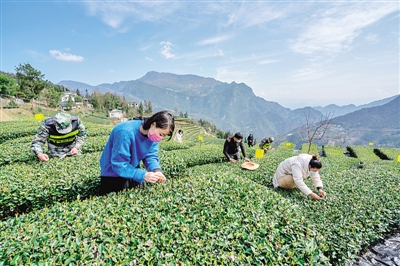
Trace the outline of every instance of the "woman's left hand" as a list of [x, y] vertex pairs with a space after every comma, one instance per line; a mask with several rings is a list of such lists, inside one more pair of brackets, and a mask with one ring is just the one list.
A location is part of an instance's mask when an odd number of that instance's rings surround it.
[[156, 173], [159, 177], [158, 181], [156, 182], [161, 182], [162, 183], [166, 182], [166, 178], [163, 174], [162, 172], [156, 172]]
[[322, 198], [326, 196], [326, 192], [321, 189], [319, 190], [318, 190], [320, 195]]
[[152, 171], [155, 173], [156, 173], [156, 175], [160, 178], [156, 181], [159, 182], [166, 182], [166, 178], [163, 173], [162, 173], [160, 169], [156, 169]]
[[244, 159], [246, 162], [250, 162], [250, 158], [249, 160], [246, 156]]

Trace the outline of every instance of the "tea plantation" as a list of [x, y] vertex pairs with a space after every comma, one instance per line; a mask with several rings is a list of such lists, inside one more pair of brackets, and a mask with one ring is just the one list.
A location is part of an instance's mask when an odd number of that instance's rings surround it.
[[[242, 170], [240, 166], [241, 162], [234, 164], [226, 162], [222, 152], [224, 141], [207, 135], [198, 127], [188, 124], [177, 124], [177, 129], [184, 130], [183, 143], [163, 140], [160, 144], [160, 162], [168, 179], [166, 183], [146, 184], [145, 188], [98, 196], [99, 174], [99, 157], [112, 128], [86, 123], [88, 137], [81, 156], [62, 159], [51, 158], [48, 163], [39, 163], [29, 150], [30, 143], [39, 123], [34, 121], [2, 122], [0, 134], [0, 265], [345, 265], [371, 244], [400, 227], [400, 164], [397, 160], [400, 148], [373, 149], [360, 146], [351, 146], [347, 148], [352, 157], [345, 157], [342, 149], [334, 146], [312, 147], [312, 151], [322, 152], [323, 167], [321, 172], [327, 197], [320, 201], [314, 201], [296, 189], [290, 192], [272, 188], [272, 177], [279, 163], [286, 158], [294, 155], [294, 143], [279, 143], [262, 158], [254, 158], [255, 147], [245, 149], [253, 161], [261, 166], [255, 171]], [[305, 180], [309, 187], [314, 188], [310, 180]], [[306, 150], [304, 145], [296, 149]]]

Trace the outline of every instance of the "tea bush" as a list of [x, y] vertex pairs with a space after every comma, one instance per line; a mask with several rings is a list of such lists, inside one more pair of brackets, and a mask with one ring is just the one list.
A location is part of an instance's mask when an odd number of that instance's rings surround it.
[[[202, 143], [196, 138], [202, 131], [195, 127], [184, 130], [189, 138], [182, 143], [161, 142], [159, 151], [161, 167], [168, 179], [166, 183], [146, 184], [145, 189], [135, 189], [100, 197], [97, 191], [99, 183], [99, 158], [111, 128], [93, 127], [88, 136], [83, 155], [61, 159], [53, 158], [45, 164], [24, 156], [32, 135], [29, 126], [38, 126], [36, 120], [25, 124], [25, 131], [10, 123], [5, 124], [9, 129], [0, 129], [10, 136], [14, 128], [20, 133], [13, 137], [8, 137], [0, 147], [10, 158], [0, 157], [0, 265], [150, 265], [345, 265], [364, 249], [400, 225], [400, 169], [396, 154], [399, 149], [389, 150], [380, 147], [381, 152], [389, 154], [391, 160], [382, 160], [369, 148], [354, 145], [347, 148], [354, 157], [346, 157], [338, 146], [324, 146], [323, 151], [321, 175], [327, 197], [320, 201], [314, 201], [297, 189], [289, 190], [273, 189], [272, 178], [280, 161], [295, 155], [293, 143], [281, 143], [262, 158], [254, 158], [256, 147], [246, 148], [249, 158], [260, 166], [256, 171], [243, 170], [240, 166], [243, 160], [236, 163], [227, 162], [222, 152], [223, 140], [204, 136]], [[307, 179], [306, 184], [316, 192], [311, 180]]]

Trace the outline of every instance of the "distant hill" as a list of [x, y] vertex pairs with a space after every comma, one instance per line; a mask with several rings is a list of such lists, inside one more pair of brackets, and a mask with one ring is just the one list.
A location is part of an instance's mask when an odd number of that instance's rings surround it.
[[161, 88], [178, 92], [185, 92], [191, 95], [204, 95], [209, 93], [218, 85], [225, 84], [212, 78], [207, 78], [194, 75], [178, 75], [167, 73], [160, 73], [152, 71], [137, 80]]
[[384, 144], [385, 146], [394, 147], [400, 147], [400, 96], [398, 96], [384, 105], [362, 109], [340, 117], [334, 119], [334, 124], [345, 128], [350, 141], [356, 145], [362, 145], [366, 143], [372, 142], [378, 145]]
[[[62, 81], [58, 83], [72, 90], [79, 89], [83, 94], [87, 90], [91, 94], [95, 89], [102, 93], [115, 93], [132, 101], [151, 101], [154, 112], [166, 109], [173, 112], [177, 108], [179, 112], [187, 112], [192, 119], [204, 119], [216, 125], [219, 129], [232, 132], [241, 131], [245, 137], [252, 132], [257, 140], [267, 136], [283, 136], [301, 126], [306, 114], [310, 113], [310, 119], [318, 119], [329, 110], [334, 110], [336, 106], [326, 107], [319, 110], [309, 107], [292, 110], [284, 107], [277, 103], [262, 98], [255, 95], [250, 87], [243, 83], [229, 83], [218, 81], [212, 78], [207, 78], [194, 75], [180, 75], [151, 71], [144, 76], [136, 80], [116, 82], [112, 84], [101, 84], [94, 87], [83, 83], [71, 81]], [[350, 105], [346, 110], [350, 112], [355, 106]], [[380, 103], [384, 103], [383, 99]]]
[[92, 86], [85, 83], [74, 81], [68, 80], [64, 80], [56, 84], [59, 85], [61, 85], [69, 89], [70, 90], [76, 91], [78, 88], [82, 95], [85, 95], [86, 89], [90, 95], [91, 94], [95, 91], [96, 86]]
[[333, 104], [324, 107], [318, 106], [312, 108], [316, 110], [317, 110], [324, 114], [333, 113], [335, 118], [336, 117], [344, 115], [361, 109], [366, 108], [374, 107], [383, 105], [391, 101], [397, 97], [397, 95], [391, 97], [376, 101], [370, 103], [357, 106], [353, 104], [348, 105], [340, 106]]
[[[58, 84], [73, 90], [79, 89], [82, 93], [87, 89], [90, 94], [95, 90], [104, 93], [108, 92], [115, 93], [132, 101], [151, 101], [154, 111], [166, 109], [172, 111], [177, 107], [179, 112], [188, 112], [189, 116], [195, 119], [204, 119], [214, 124], [222, 130], [233, 132], [240, 131], [246, 136], [252, 132], [257, 140], [267, 136], [274, 136], [300, 126], [299, 118], [303, 115], [301, 108], [293, 111], [274, 102], [258, 97], [253, 93], [252, 89], [243, 83], [229, 83], [221, 82], [211, 78], [206, 78], [194, 75], [178, 75], [167, 73], [160, 73], [152, 71], [137, 80], [116, 82], [112, 84], [102, 84], [94, 86], [72, 81], [62, 81]], [[320, 112], [313, 110], [313, 116], [319, 116]]]
[[[400, 96], [396, 96], [389, 102], [380, 106], [361, 109], [345, 115], [334, 118], [332, 122], [332, 126], [323, 141], [317, 141], [314, 143], [323, 145], [329, 142], [339, 145], [341, 144], [346, 145], [368, 145], [371, 141], [375, 146], [400, 147]], [[304, 129], [300, 127], [285, 134], [277, 137], [278, 141], [290, 141], [299, 145], [307, 140]]]

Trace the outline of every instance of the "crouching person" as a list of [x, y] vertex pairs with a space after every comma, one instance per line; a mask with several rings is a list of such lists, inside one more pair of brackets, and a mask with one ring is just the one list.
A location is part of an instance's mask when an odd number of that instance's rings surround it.
[[[323, 190], [323, 186], [322, 181], [318, 172], [322, 168], [322, 164], [317, 155], [301, 154], [300, 155], [291, 157], [286, 159], [280, 163], [273, 178], [273, 182], [274, 188], [279, 187], [283, 189], [293, 189], [297, 187], [305, 194], [316, 200], [320, 200], [322, 198], [326, 196], [326, 194]], [[320, 195], [320, 196], [315, 193], [305, 184], [304, 179], [308, 178], [310, 176], [312, 180]]]
[[45, 162], [49, 160], [49, 155], [43, 152], [43, 146], [47, 141], [50, 156], [62, 158], [66, 156], [71, 156], [80, 155], [81, 153], [80, 149], [84, 144], [86, 137], [86, 132], [85, 127], [78, 117], [67, 113], [58, 113], [54, 116], [43, 121], [32, 141], [30, 147], [32, 151], [39, 159], [41, 161]]
[[[112, 131], [100, 158], [101, 175], [100, 194], [103, 195], [113, 192], [118, 192], [123, 190], [142, 186], [145, 181], [153, 183], [158, 182], [165, 182], [166, 180], [159, 163], [158, 149], [159, 151], [159, 143], [163, 138], [168, 136], [170, 141], [175, 127], [173, 115], [166, 111], [161, 111], [156, 113], [149, 118], [139, 117], [132, 120], [121, 123], [115, 126]], [[139, 168], [142, 161], [147, 171]]]

